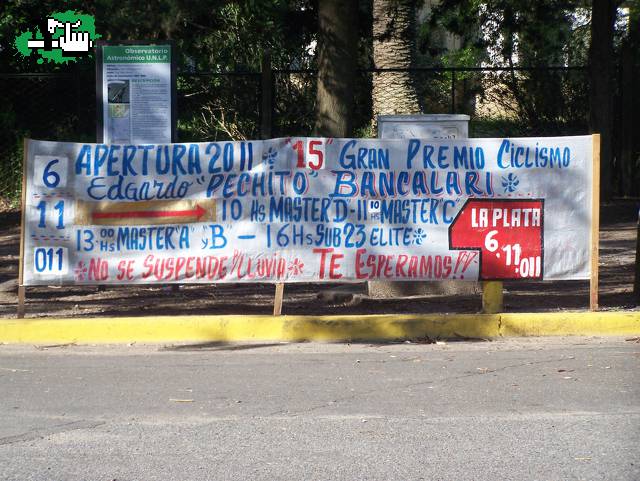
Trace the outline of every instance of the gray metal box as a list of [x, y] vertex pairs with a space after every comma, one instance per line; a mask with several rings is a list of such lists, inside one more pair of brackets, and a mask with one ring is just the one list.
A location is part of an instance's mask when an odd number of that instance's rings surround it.
[[468, 125], [470, 116], [461, 114], [422, 114], [418, 115], [382, 115], [378, 116], [378, 138], [387, 139], [421, 138], [428, 139], [447, 139], [468, 138]]

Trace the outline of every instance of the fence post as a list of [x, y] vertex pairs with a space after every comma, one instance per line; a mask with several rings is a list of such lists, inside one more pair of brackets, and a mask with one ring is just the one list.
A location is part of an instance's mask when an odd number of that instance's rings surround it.
[[77, 118], [77, 126], [83, 125], [83, 121], [81, 113], [81, 94], [82, 82], [81, 75], [78, 71], [74, 77], [75, 81], [75, 107]]
[[454, 68], [452, 71], [451, 96], [451, 114], [455, 114], [455, 109], [456, 111], [455, 104], [455, 93], [456, 75], [456, 71]]
[[270, 51], [265, 50], [261, 64], [261, 135], [262, 139], [269, 139], [272, 135], [272, 121], [273, 113], [272, 109], [273, 105], [273, 78], [271, 64], [271, 56]]

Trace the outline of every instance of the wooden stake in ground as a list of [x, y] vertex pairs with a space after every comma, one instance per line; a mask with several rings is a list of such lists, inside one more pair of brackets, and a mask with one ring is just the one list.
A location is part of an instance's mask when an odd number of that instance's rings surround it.
[[599, 254], [599, 220], [600, 198], [600, 135], [595, 133], [592, 137], [593, 141], [592, 148], [592, 211], [591, 238], [591, 259], [590, 300], [590, 310], [598, 310], [598, 286], [599, 278], [598, 274]]
[[280, 316], [282, 312], [282, 306], [284, 290], [284, 283], [277, 283], [275, 286], [275, 292], [274, 303], [273, 316]]
[[23, 270], [24, 260], [25, 228], [26, 202], [26, 191], [27, 169], [28, 147], [28, 139], [25, 138], [23, 145], [23, 174], [22, 181], [21, 204], [21, 220], [20, 243], [18, 294], [17, 318], [24, 318], [25, 314], [25, 299], [26, 295], [25, 288], [23, 281], [24, 274]]
[[638, 214], [636, 244], [635, 272], [634, 289], [634, 295], [637, 305], [640, 305], [640, 209], [639, 207]]

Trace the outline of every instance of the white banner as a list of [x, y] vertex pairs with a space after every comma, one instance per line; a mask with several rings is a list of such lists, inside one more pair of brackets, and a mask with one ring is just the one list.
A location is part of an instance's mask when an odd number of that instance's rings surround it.
[[592, 136], [574, 137], [494, 139], [420, 140], [287, 138], [259, 141], [150, 145], [110, 145], [27, 141], [26, 190], [24, 196], [23, 285], [86, 284], [253, 282], [345, 282], [371, 280], [589, 279], [592, 178]]

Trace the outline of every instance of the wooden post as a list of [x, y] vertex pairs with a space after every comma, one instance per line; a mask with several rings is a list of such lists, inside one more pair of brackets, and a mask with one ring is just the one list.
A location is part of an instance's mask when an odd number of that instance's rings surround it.
[[17, 315], [17, 319], [21, 319], [25, 317], [25, 287], [19, 284], [18, 289], [18, 296]]
[[275, 288], [274, 306], [273, 311], [273, 316], [280, 316], [282, 313], [282, 306], [284, 291], [284, 283], [276, 283]]
[[640, 208], [638, 214], [637, 228], [636, 249], [635, 269], [634, 290], [634, 295], [637, 305], [640, 305]]
[[[261, 64], [261, 91], [262, 95], [261, 104], [261, 135], [262, 139], [268, 139], [272, 137], [273, 96], [273, 82], [270, 51], [265, 49]], [[284, 283], [276, 283], [275, 288], [274, 304], [273, 309], [273, 315], [277, 316], [281, 315], [284, 290]]]
[[25, 230], [26, 226], [25, 222], [26, 210], [27, 169], [28, 149], [28, 139], [25, 138], [23, 142], [23, 172], [22, 181], [21, 204], [21, 218], [20, 241], [19, 271], [18, 290], [17, 319], [25, 318], [25, 299], [26, 293], [23, 281], [24, 275], [23, 268], [24, 264], [25, 236]]
[[503, 312], [504, 308], [503, 303], [503, 283], [500, 281], [486, 281], [482, 283], [482, 313], [493, 314]]
[[598, 286], [599, 278], [598, 274], [599, 254], [599, 219], [600, 197], [600, 134], [594, 134], [592, 137], [592, 220], [591, 231], [591, 261], [590, 269], [591, 273], [590, 284], [590, 310], [598, 310]]

